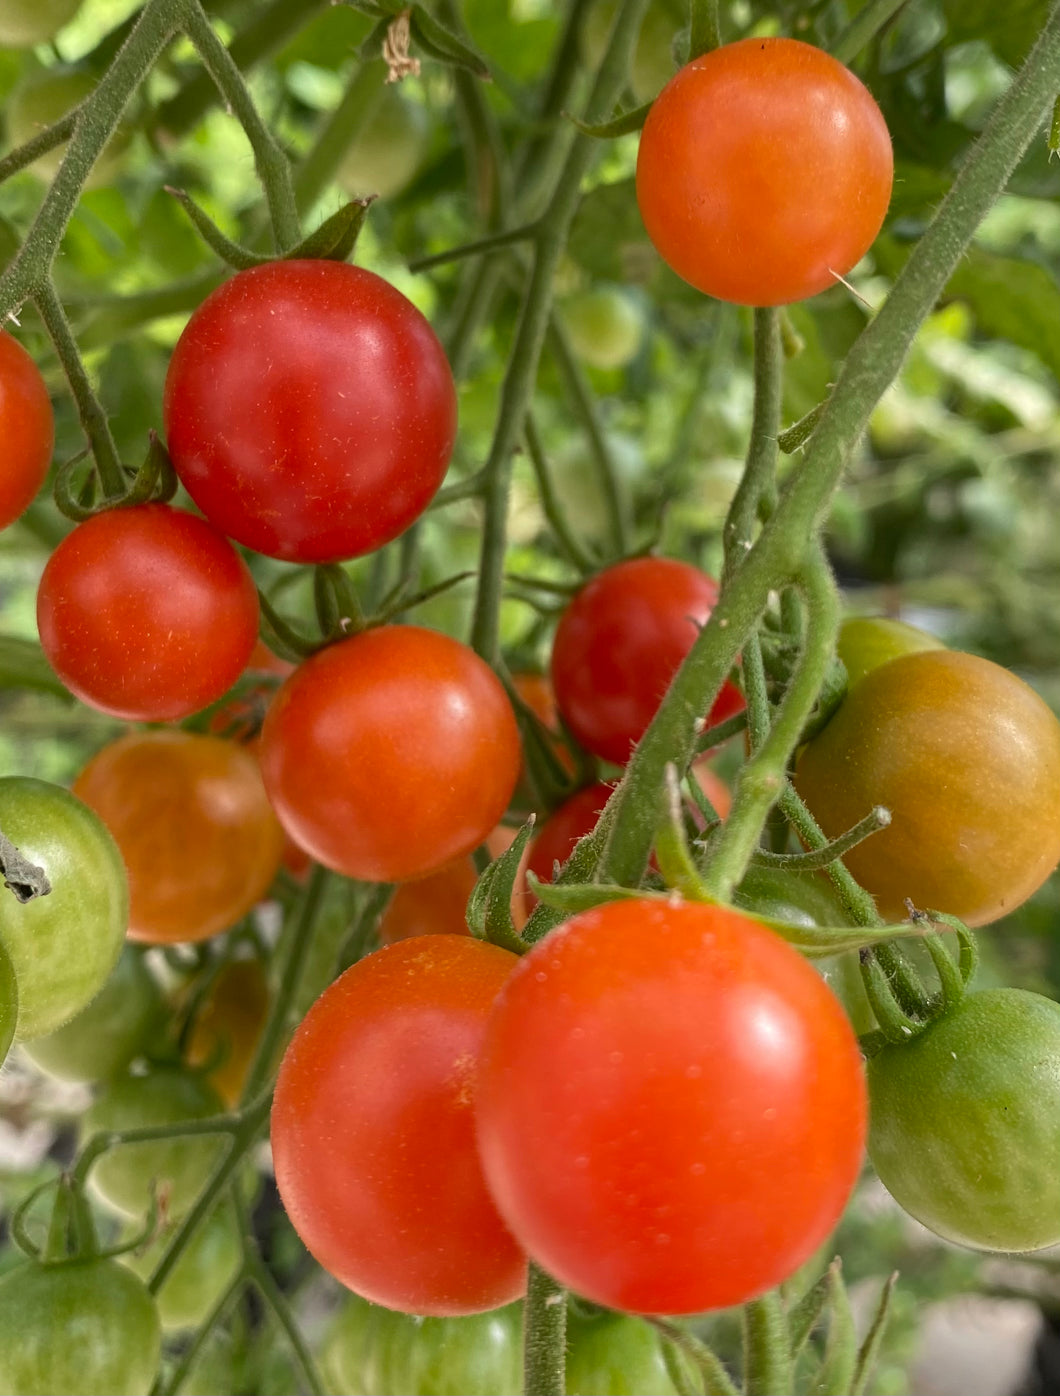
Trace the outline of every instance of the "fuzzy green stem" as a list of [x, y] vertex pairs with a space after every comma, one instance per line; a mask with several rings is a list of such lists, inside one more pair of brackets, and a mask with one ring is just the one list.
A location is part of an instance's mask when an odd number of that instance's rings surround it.
[[744, 1355], [744, 1384], [746, 1396], [787, 1396], [794, 1391], [794, 1380], [786, 1318], [778, 1292], [772, 1291], [743, 1306]]
[[749, 447], [744, 470], [730, 506], [723, 532], [725, 555], [723, 583], [727, 583], [738, 569], [752, 546], [760, 511], [771, 515], [776, 504], [777, 441], [782, 400], [783, 366], [778, 313], [774, 307], [754, 310], [754, 403]]
[[88, 439], [104, 495], [109, 501], [118, 501], [127, 491], [127, 483], [104, 410], [93, 388], [80, 354], [77, 343], [61, 302], [50, 281], [46, 281], [35, 291], [33, 299], [55, 347], [77, 405], [80, 421]]
[[720, 47], [722, 41], [721, 35], [718, 0], [692, 0], [691, 7], [688, 61]]
[[157, 1381], [150, 1396], [174, 1396], [179, 1391], [211, 1334], [221, 1321], [232, 1302], [246, 1284], [246, 1273], [241, 1269], [212, 1308], [205, 1320], [197, 1328], [181, 1354], [167, 1381]]
[[565, 1396], [566, 1319], [567, 1315], [566, 1290], [534, 1264], [530, 1263], [525, 1307], [524, 1374], [524, 1396]]
[[248, 1073], [241, 1097], [243, 1101], [252, 1100], [270, 1078], [275, 1055], [287, 1029], [289, 1008], [296, 997], [312, 941], [317, 918], [331, 873], [320, 865], [314, 866], [304, 893], [285, 962], [279, 967], [277, 995]]
[[332, 179], [352, 141], [362, 128], [370, 115], [382, 85], [383, 77], [378, 64], [366, 63], [356, 69], [341, 100], [323, 124], [312, 146], [296, 170], [294, 177], [295, 196], [299, 210], [304, 213], [315, 203]]
[[[506, 521], [513, 453], [525, 426], [525, 417], [536, 382], [538, 366], [550, 319], [554, 274], [566, 245], [569, 229], [579, 203], [582, 179], [596, 155], [595, 142], [581, 133], [573, 138], [534, 242], [531, 270], [498, 405], [497, 426], [485, 468], [487, 477], [480, 570], [471, 638], [475, 650], [491, 663], [499, 658], [499, 617], [506, 543]], [[588, 120], [597, 120], [608, 112], [621, 91], [633, 45], [648, 0], [623, 0], [605, 58], [593, 87], [586, 114]]]
[[[826, 870], [838, 893], [852, 925], [863, 926], [877, 926], [882, 924], [871, 895], [860, 886], [841, 862], [832, 860], [827, 865]], [[827, 847], [829, 840], [793, 787], [789, 785], [784, 791], [779, 802], [779, 808], [806, 848], [818, 850]]]
[[68, 139], [74, 128], [80, 109], [80, 105], [72, 110], [0, 159], [0, 183], [31, 164], [37, 159]]
[[286, 155], [259, 114], [236, 61], [217, 35], [198, 0], [189, 0], [185, 30], [223, 98], [244, 129], [254, 154], [255, 164], [268, 203], [276, 248], [282, 252], [296, 245], [300, 241], [301, 232], [291, 169]]
[[246, 1275], [257, 1289], [284, 1331], [311, 1396], [323, 1396], [327, 1389], [312, 1353], [299, 1327], [292, 1310], [278, 1283], [257, 1251], [248, 1249], [245, 1258]]
[[525, 425], [525, 435], [527, 451], [536, 476], [542, 508], [552, 529], [556, 544], [569, 560], [581, 573], [586, 574], [595, 570], [595, 562], [570, 528], [566, 512], [556, 495], [551, 474], [533, 414], [528, 412]]
[[738, 1391], [721, 1361], [709, 1346], [691, 1332], [672, 1320], [648, 1315], [647, 1319], [664, 1337], [690, 1359], [702, 1376], [704, 1396], [738, 1396]]
[[92, 167], [113, 133], [130, 98], [183, 23], [187, 12], [189, 0], [147, 0], [130, 35], [92, 94], [80, 105], [71, 138], [58, 172], [21, 247], [0, 278], [0, 322], [5, 318], [47, 282], [58, 247]]
[[833, 55], [842, 63], [849, 64], [861, 51], [894, 17], [908, 0], [869, 0], [842, 32], [833, 46]]

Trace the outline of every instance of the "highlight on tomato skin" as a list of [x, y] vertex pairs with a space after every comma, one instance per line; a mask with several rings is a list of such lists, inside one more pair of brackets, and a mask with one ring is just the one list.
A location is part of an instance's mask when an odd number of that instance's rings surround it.
[[356, 1293], [397, 1311], [445, 1317], [491, 1310], [523, 1295], [526, 1282], [526, 1257], [498, 1214], [477, 1159], [472, 1109], [478, 1059], [490, 1006], [518, 960], [512, 953], [468, 936], [422, 936], [387, 946], [354, 964], [322, 994], [296, 1031], [281, 1064], [273, 1102], [271, 1134], [276, 1181], [291, 1223], [307, 1248], [328, 1272]]
[[721, 46], [692, 60], [672, 78], [653, 104], [642, 130], [636, 172], [637, 199], [648, 235], [665, 262], [686, 281], [709, 296], [742, 305], [776, 306], [806, 299], [836, 284], [868, 251], [882, 225], [890, 201], [894, 161], [887, 125], [872, 95], [856, 75], [824, 51], [787, 37], [751, 37]]
[[485, 1173], [501, 1214], [533, 1259], [559, 1282], [598, 1304], [639, 1313], [689, 1313], [739, 1304], [784, 1281], [823, 1243], [845, 1207], [863, 1161], [867, 1096], [859, 1046], [841, 1005], [807, 961], [766, 927], [736, 911], [694, 903], [638, 899], [614, 902], [571, 918], [522, 957], [490, 1014], [476, 1097], [478, 1137]]

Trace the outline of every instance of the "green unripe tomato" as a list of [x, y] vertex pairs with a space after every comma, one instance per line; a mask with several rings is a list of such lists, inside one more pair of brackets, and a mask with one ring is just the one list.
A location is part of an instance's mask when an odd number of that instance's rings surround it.
[[[203, 1323], [234, 1281], [242, 1263], [242, 1247], [238, 1227], [230, 1208], [220, 1206], [200, 1225], [156, 1295], [156, 1301], [162, 1326], [167, 1333], [198, 1327]], [[171, 1238], [165, 1233], [143, 1251], [125, 1253], [120, 1258], [123, 1263], [146, 1283]]]
[[56, 1031], [27, 1045], [25, 1049], [30, 1058], [47, 1073], [61, 1080], [88, 1082], [109, 1080], [123, 1071], [142, 1049], [162, 1010], [161, 992], [140, 952], [126, 946], [110, 976], [99, 993], [85, 1009]]
[[[94, 91], [97, 80], [86, 71], [51, 68], [30, 75], [10, 94], [5, 114], [8, 142], [13, 147], [22, 144], [62, 117]], [[85, 189], [94, 189], [109, 184], [118, 172], [126, 148], [131, 138], [130, 130], [119, 127], [103, 149], [85, 184]], [[66, 151], [67, 143], [63, 142], [34, 160], [29, 167], [44, 181], [51, 182], [57, 173]]]
[[9, 954], [18, 988], [17, 1039], [25, 1040], [49, 1034], [87, 1006], [108, 979], [123, 946], [128, 916], [127, 876], [117, 846], [102, 822], [85, 804], [61, 787], [28, 777], [0, 778], [0, 828], [30, 862], [44, 869], [53, 890], [22, 904], [9, 890], [0, 888], [0, 940]]
[[[122, 1144], [110, 1149], [93, 1167], [91, 1185], [102, 1200], [118, 1213], [133, 1217], [143, 1216], [149, 1206], [151, 1182], [166, 1190], [168, 1214], [177, 1219], [191, 1207], [214, 1166], [223, 1144], [221, 1136], [204, 1135]], [[81, 1119], [83, 1140], [100, 1130], [123, 1130], [135, 1127], [185, 1123], [223, 1113], [223, 1103], [202, 1076], [174, 1066], [156, 1066], [140, 1075], [126, 1075], [113, 1081]]]
[[391, 1311], [352, 1294], [341, 1310], [326, 1341], [324, 1361], [338, 1396], [388, 1396], [399, 1391], [404, 1396], [518, 1396], [522, 1389], [522, 1305], [515, 1304], [485, 1313], [455, 1318], [419, 1317]]
[[[630, 85], [637, 101], [643, 103], [652, 100], [675, 73], [677, 65], [674, 57], [673, 40], [683, 21], [673, 13], [665, 0], [653, 0], [644, 17], [630, 66]], [[598, 67], [603, 57], [617, 8], [617, 0], [598, 0], [590, 10], [583, 31], [583, 47], [586, 63], [591, 67]]]
[[563, 303], [560, 313], [567, 330], [573, 350], [579, 358], [592, 367], [600, 369], [617, 369], [631, 362], [639, 350], [644, 330], [643, 316], [637, 304], [619, 286], [600, 286], [572, 296]]
[[83, 0], [2, 0], [0, 7], [0, 47], [24, 48], [45, 42], [74, 17]]
[[18, 995], [17, 982], [10, 957], [0, 943], [0, 1064], [5, 1060], [14, 1038], [18, 1015]]
[[837, 646], [838, 654], [847, 670], [848, 680], [851, 685], [880, 665], [903, 655], [924, 650], [945, 649], [945, 645], [933, 635], [901, 621], [880, 617], [858, 617], [846, 620], [841, 624]]
[[336, 173], [336, 179], [341, 188], [352, 197], [371, 194], [386, 198], [400, 193], [413, 179], [426, 153], [430, 137], [429, 122], [426, 110], [400, 93], [397, 85], [384, 84], [381, 88], [365, 122], [348, 148]]
[[571, 1307], [568, 1313], [566, 1381], [567, 1396], [675, 1396], [675, 1388], [668, 1374], [658, 1334], [642, 1319], [616, 1313], [582, 1317]]
[[160, 1324], [154, 1301], [141, 1281], [113, 1259], [95, 1259], [48, 1264], [32, 1261], [19, 1265], [0, 1278], [0, 1392], [10, 1396], [148, 1396], [157, 1374], [160, 1358]]
[[1025, 990], [1002, 988], [967, 995], [955, 1009], [908, 1042], [887, 1047], [869, 1061], [870, 1126], [869, 1155], [882, 1182], [906, 1211], [943, 1238], [978, 1249], [1008, 1252], [1032, 1251], [1060, 1242], [1060, 1004]]

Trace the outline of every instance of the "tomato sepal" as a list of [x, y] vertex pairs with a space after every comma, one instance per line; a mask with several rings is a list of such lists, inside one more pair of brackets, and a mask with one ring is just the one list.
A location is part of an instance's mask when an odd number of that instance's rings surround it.
[[479, 877], [471, 893], [467, 907], [467, 923], [473, 937], [494, 943], [521, 956], [530, 947], [517, 932], [511, 910], [513, 893], [520, 874], [520, 863], [534, 830], [535, 818], [532, 814], [511, 844]]

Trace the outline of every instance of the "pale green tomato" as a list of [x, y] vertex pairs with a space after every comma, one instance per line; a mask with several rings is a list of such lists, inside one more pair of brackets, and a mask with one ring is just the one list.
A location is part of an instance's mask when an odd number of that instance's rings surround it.
[[[8, 142], [13, 147], [25, 143], [83, 101], [96, 88], [96, 79], [88, 72], [53, 68], [34, 74], [24, 80], [10, 95], [5, 114]], [[131, 137], [129, 131], [119, 127], [100, 155], [85, 185], [87, 189], [102, 187], [111, 182], [118, 171], [125, 150]], [[62, 142], [33, 162], [29, 168], [46, 182], [51, 182], [57, 173], [66, 151], [66, 142]]]
[[848, 682], [852, 684], [879, 665], [909, 653], [945, 648], [943, 642], [933, 635], [903, 622], [883, 617], [859, 617], [846, 620], [841, 624], [837, 646], [838, 654], [847, 669]]
[[61, 1080], [89, 1082], [108, 1080], [120, 1073], [141, 1050], [162, 1009], [161, 993], [140, 952], [126, 945], [113, 971], [98, 994], [84, 1010], [53, 1033], [35, 1040], [24, 1048], [32, 1060], [47, 1073]]
[[[168, 1215], [177, 1219], [190, 1208], [210, 1174], [224, 1145], [220, 1135], [200, 1135], [122, 1144], [110, 1149], [94, 1166], [90, 1180], [95, 1193], [117, 1213], [135, 1217], [144, 1215], [149, 1205], [151, 1183], [166, 1193]], [[85, 1141], [98, 1131], [123, 1130], [140, 1126], [176, 1125], [224, 1113], [221, 1100], [201, 1075], [173, 1066], [155, 1066], [141, 1075], [128, 1074], [113, 1081], [82, 1118], [82, 1137]]]
[[[672, 42], [683, 21], [674, 15], [665, 0], [653, 0], [644, 18], [630, 67], [630, 84], [637, 102], [644, 103], [652, 100], [675, 73], [676, 67]], [[617, 0], [598, 0], [589, 13], [583, 31], [583, 47], [587, 65], [596, 68], [602, 60], [617, 7]]]
[[34, 46], [47, 40], [73, 18], [83, 0], [0, 0], [0, 46], [18, 48]]
[[366, 121], [348, 148], [336, 173], [337, 183], [352, 197], [374, 193], [383, 199], [398, 194], [410, 183], [425, 155], [430, 137], [428, 117], [424, 108], [401, 94], [397, 85], [383, 85]]
[[568, 1313], [566, 1383], [567, 1396], [675, 1396], [675, 1388], [668, 1374], [658, 1334], [644, 1319], [617, 1313], [606, 1313], [584, 1319], [572, 1310]]
[[572, 296], [561, 305], [560, 312], [575, 354], [587, 364], [597, 369], [616, 369], [627, 365], [634, 359], [641, 345], [644, 329], [643, 316], [638, 306], [621, 287], [604, 285]]
[[[196, 1230], [192, 1238], [156, 1295], [156, 1301], [163, 1329], [172, 1332], [197, 1327], [204, 1322], [235, 1279], [242, 1262], [242, 1248], [237, 1224], [229, 1207], [219, 1207]], [[166, 1232], [144, 1250], [124, 1253], [120, 1260], [146, 1283], [170, 1240], [170, 1233]]]
[[117, 846], [98, 817], [85, 804], [61, 787], [28, 777], [0, 778], [0, 828], [31, 863], [44, 868], [53, 890], [24, 903], [0, 886], [0, 938], [10, 957], [18, 987], [17, 1039], [24, 1040], [49, 1034], [87, 1006], [109, 977], [124, 942], [128, 913], [127, 877]]
[[[603, 542], [609, 536], [610, 517], [598, 472], [590, 456], [588, 446], [579, 438], [571, 437], [549, 458], [553, 487], [559, 505], [579, 537], [591, 542]], [[631, 436], [615, 433], [607, 433], [607, 443], [616, 473], [625, 489], [630, 489], [645, 471], [645, 462], [639, 445]]]

